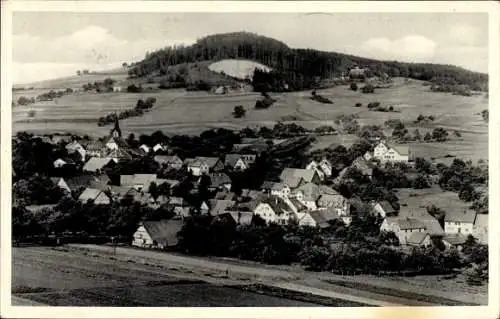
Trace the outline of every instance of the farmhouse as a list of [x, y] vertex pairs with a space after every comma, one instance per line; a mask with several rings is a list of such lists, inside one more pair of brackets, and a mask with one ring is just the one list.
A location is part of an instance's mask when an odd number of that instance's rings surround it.
[[406, 241], [406, 245], [411, 246], [430, 247], [432, 244], [432, 242], [430, 234], [426, 232], [413, 232], [407, 237]]
[[145, 144], [141, 144], [143, 145], [140, 145], [139, 149], [146, 154], [150, 152], [151, 148], [147, 145]]
[[[230, 191], [231, 189], [231, 180], [228, 175], [224, 173], [216, 172], [206, 175], [208, 176], [210, 180], [210, 184], [209, 189], [210, 191], [219, 190], [225, 190], [223, 189]], [[199, 184], [201, 180], [201, 176], [198, 182]]]
[[366, 72], [369, 70], [365, 68], [360, 68], [357, 66], [355, 67], [349, 71], [348, 76], [350, 80], [364, 80], [366, 76]]
[[447, 249], [454, 248], [455, 248], [460, 251], [462, 250], [463, 246], [467, 240], [467, 237], [461, 234], [448, 234], [443, 237], [442, 242]]
[[302, 181], [305, 182], [319, 184], [321, 180], [316, 170], [301, 169], [293, 168], [285, 168], [282, 172], [280, 176], [281, 181], [287, 185], [291, 188], [295, 188], [299, 186]]
[[83, 171], [90, 172], [99, 172], [106, 169], [114, 167], [116, 164], [118, 162], [111, 158], [92, 157], [87, 161], [83, 167]]
[[209, 205], [211, 208], [209, 213], [213, 216], [219, 215], [225, 213], [228, 208], [233, 206], [236, 202], [232, 200], [222, 200], [213, 199], [209, 200]]
[[122, 92], [123, 89], [122, 86], [116, 85], [114, 86], [113, 87], [113, 92]]
[[253, 215], [253, 213], [251, 212], [236, 210], [229, 210], [221, 214], [217, 215], [216, 219], [220, 218], [226, 220], [232, 221], [236, 225], [250, 225], [252, 221]]
[[472, 210], [465, 210], [463, 211], [451, 211], [446, 213], [444, 226], [446, 234], [461, 234], [466, 235], [473, 234], [473, 230], [474, 224], [476, 217], [476, 212]]
[[388, 201], [384, 200], [377, 203], [373, 203], [373, 207], [372, 207], [374, 214], [378, 215], [383, 218], [391, 216], [393, 216], [396, 214], [396, 210], [394, 208]]
[[255, 160], [255, 155], [251, 155], [231, 154], [227, 154], [225, 158], [224, 166], [234, 170], [237, 171], [243, 171], [249, 168], [249, 167]]
[[208, 174], [210, 172], [214, 172], [221, 171], [224, 167], [223, 163], [218, 158], [214, 157], [198, 157], [194, 158], [185, 159], [184, 163], [189, 171], [195, 176], [200, 176], [204, 174]]
[[326, 218], [322, 211], [312, 211], [314, 212], [310, 212], [303, 214], [303, 216], [298, 220], [299, 226], [305, 227], [303, 226], [326, 228], [330, 226], [327, 219]]
[[391, 231], [395, 233], [398, 238], [401, 245], [406, 245], [408, 239], [412, 233], [417, 232], [422, 233], [426, 232], [426, 227], [424, 223], [417, 219], [410, 218], [388, 217], [382, 222], [380, 229], [382, 231]]
[[[305, 183], [293, 190], [291, 196], [295, 198], [311, 210], [317, 210], [317, 202], [320, 197], [325, 194], [334, 195], [338, 195], [338, 193], [334, 190], [329, 187], [322, 185], [317, 185], [313, 183]], [[327, 204], [325, 201], [324, 203], [326, 206]], [[326, 200], [326, 198], [323, 199]]]
[[291, 190], [289, 186], [284, 183], [273, 183], [273, 184], [270, 189], [270, 194], [276, 196], [283, 198], [285, 198], [289, 196], [291, 192]]
[[177, 156], [173, 155], [173, 156], [160, 155], [156, 155], [155, 157], [154, 155], [154, 161], [161, 165], [166, 167], [170, 169], [174, 169], [177, 170], [182, 168], [183, 163], [181, 159]]
[[120, 175], [120, 186], [127, 186], [132, 187], [139, 191], [145, 192], [145, 193], [149, 192], [149, 188], [152, 182], [159, 184], [156, 174], [136, 174], [132, 175]]
[[81, 161], [85, 161], [86, 151], [82, 145], [76, 141], [73, 141], [65, 146], [65, 147], [68, 152], [68, 154], [72, 154], [76, 152], [80, 155], [81, 159]]
[[72, 192], [77, 191], [82, 188], [87, 188], [87, 187], [101, 190], [102, 191], [106, 191], [110, 189], [109, 184], [110, 180], [108, 176], [103, 174], [99, 175], [83, 174], [85, 175], [80, 175], [65, 179], [66, 184]]
[[275, 223], [283, 225], [287, 225], [294, 217], [294, 214], [291, 208], [286, 204], [284, 200], [276, 196], [271, 196], [264, 199], [256, 202], [258, 203], [253, 210], [254, 214], [259, 216], [264, 219], [268, 223]]
[[410, 159], [410, 148], [407, 146], [392, 146], [388, 144], [384, 141], [382, 141], [375, 146], [373, 154], [373, 157], [383, 163], [389, 162], [393, 163], [398, 162], [405, 162], [407, 163]]
[[70, 188], [64, 179], [65, 178], [59, 177], [51, 177], [50, 179], [54, 185], [58, 186], [59, 188], [68, 193], [71, 193], [71, 189]]
[[87, 155], [91, 157], [104, 157], [108, 152], [108, 151], [103, 142], [98, 140], [94, 140], [90, 142], [85, 146], [86, 154]]
[[83, 203], [87, 203], [90, 199], [95, 204], [103, 204], [105, 205], [110, 204], [110, 200], [108, 196], [102, 191], [98, 189], [90, 188], [86, 188], [83, 193], [79, 196], [78, 200]]
[[137, 247], [150, 248], [165, 249], [174, 247], [178, 244], [177, 233], [182, 229], [183, 221], [179, 219], [169, 219], [171, 220], [149, 221], [145, 221], [140, 224], [133, 236], [132, 245]]
[[157, 145], [153, 146], [153, 151], [155, 152], [162, 151], [166, 151], [166, 147], [161, 144], [155, 144]]

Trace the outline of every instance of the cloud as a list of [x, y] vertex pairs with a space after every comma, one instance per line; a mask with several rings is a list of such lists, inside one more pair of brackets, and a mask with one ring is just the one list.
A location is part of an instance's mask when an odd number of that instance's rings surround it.
[[420, 35], [409, 35], [398, 39], [392, 40], [385, 38], [370, 38], [361, 45], [361, 53], [369, 57], [388, 60], [401, 60], [415, 62], [422, 62], [427, 61], [434, 56], [437, 46], [437, 44], [432, 40]]
[[195, 42], [190, 39], [178, 39], [166, 40], [158, 38], [154, 39], [144, 39], [130, 42], [119, 38], [112, 34], [108, 29], [99, 26], [91, 25], [67, 35], [54, 38], [48, 38], [37, 37], [26, 34], [15, 35], [13, 38], [13, 58], [15, 62], [34, 63], [69, 63], [104, 64], [116, 62], [131, 61], [142, 59], [147, 51], [151, 51], [168, 45], [185, 43], [189, 44]]

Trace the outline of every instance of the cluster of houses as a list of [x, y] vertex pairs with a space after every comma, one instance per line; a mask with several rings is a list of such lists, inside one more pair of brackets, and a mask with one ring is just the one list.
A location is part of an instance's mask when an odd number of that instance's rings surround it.
[[[487, 242], [487, 215], [477, 214], [469, 209], [464, 212], [447, 212], [443, 226], [423, 208], [401, 207], [398, 213], [387, 201], [368, 203], [363, 203], [356, 197], [348, 199], [331, 187], [325, 185], [324, 181], [338, 172], [334, 182], [343, 179], [349, 167], [340, 170], [326, 158], [312, 161], [302, 168], [283, 168], [278, 181], [265, 181], [259, 190], [245, 189], [238, 195], [232, 191], [232, 180], [224, 171], [245, 171], [255, 163], [259, 153], [228, 153], [223, 159], [216, 157], [198, 157], [182, 159], [168, 151], [166, 146], [159, 144], [152, 146], [142, 145], [137, 149], [131, 149], [121, 137], [120, 126], [117, 122], [106, 141], [79, 142], [67, 140], [66, 149], [83, 163], [83, 175], [68, 178], [52, 177], [53, 183], [70, 194], [83, 190], [78, 196], [78, 200], [84, 203], [90, 200], [97, 204], [109, 204], [127, 197], [155, 209], [164, 206], [175, 213], [176, 217], [169, 220], [142, 222], [134, 235], [133, 246], [165, 248], [177, 244], [176, 233], [182, 226], [184, 218], [197, 214], [208, 215], [240, 225], [250, 224], [254, 216], [259, 216], [267, 223], [286, 225], [293, 223], [303, 226], [327, 228], [333, 220], [342, 221], [346, 226], [350, 224], [355, 213], [360, 211], [360, 206], [365, 205], [372, 214], [383, 218], [381, 230], [394, 232], [403, 246], [430, 246], [436, 239], [442, 240], [445, 245], [458, 247], [464, 243], [467, 235], [472, 234], [482, 242]], [[154, 197], [149, 190], [153, 183], [160, 187], [166, 183], [171, 191], [181, 184], [181, 180], [159, 178], [156, 174], [142, 174], [120, 175], [119, 185], [111, 185], [110, 179], [104, 172], [122, 160], [140, 157], [154, 152], [153, 158], [160, 166], [172, 170], [185, 170], [197, 178], [199, 184], [206, 175], [210, 181], [208, 188], [215, 196], [196, 207], [181, 197], [162, 195]], [[370, 178], [374, 168], [379, 163], [411, 162], [411, 153], [408, 147], [393, 146], [384, 141], [379, 141], [372, 151], [355, 159], [351, 165]], [[69, 159], [57, 159], [53, 166], [60, 167], [71, 164]], [[197, 192], [196, 186], [192, 191]]]

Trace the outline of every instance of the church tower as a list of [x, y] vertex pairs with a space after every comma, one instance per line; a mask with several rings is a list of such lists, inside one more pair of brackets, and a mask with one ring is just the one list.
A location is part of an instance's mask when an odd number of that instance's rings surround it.
[[110, 133], [111, 138], [112, 137], [116, 137], [121, 138], [121, 130], [119, 126], [119, 120], [117, 115], [115, 112], [115, 119], [114, 126]]

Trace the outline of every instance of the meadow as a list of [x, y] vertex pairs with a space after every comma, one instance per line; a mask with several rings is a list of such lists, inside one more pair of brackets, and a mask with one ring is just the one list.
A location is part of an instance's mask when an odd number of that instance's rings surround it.
[[[109, 132], [109, 127], [97, 127], [97, 118], [108, 113], [134, 107], [138, 98], [157, 97], [156, 107], [141, 117], [125, 119], [121, 124], [124, 135], [132, 132], [136, 134], [151, 133], [159, 129], [168, 134], [198, 134], [203, 130], [222, 127], [236, 130], [246, 127], [273, 126], [278, 121], [297, 123], [307, 128], [314, 128], [324, 124], [336, 127], [335, 120], [340, 115], [357, 114], [360, 125], [373, 124], [382, 125], [387, 119], [399, 119], [403, 121], [410, 132], [418, 128], [422, 135], [436, 127], [443, 127], [451, 132], [458, 131], [462, 136], [446, 143], [411, 143], [412, 151], [419, 156], [450, 161], [445, 155], [457, 156], [469, 160], [488, 159], [488, 126], [477, 113], [488, 108], [488, 99], [481, 95], [467, 97], [449, 94], [432, 92], [419, 81], [412, 80], [406, 83], [401, 79], [395, 79], [393, 87], [385, 89], [377, 89], [374, 94], [365, 94], [352, 91], [345, 85], [317, 91], [321, 95], [332, 100], [335, 104], [323, 104], [309, 99], [311, 92], [274, 93], [270, 95], [278, 101], [266, 110], [257, 110], [253, 107], [259, 97], [259, 93], [233, 93], [225, 95], [215, 95], [204, 92], [187, 92], [183, 90], [165, 90], [136, 94], [127, 93], [79, 94], [68, 95], [50, 102], [42, 102], [27, 106], [13, 108], [13, 132], [26, 130], [40, 132], [69, 131], [97, 136], [101, 136]], [[376, 100], [383, 106], [393, 106], [397, 112], [377, 112], [369, 110], [365, 105]], [[353, 137], [331, 136], [320, 138], [323, 145], [329, 145], [351, 139]], [[237, 119], [232, 116], [233, 108], [241, 104], [246, 110], [246, 117]], [[426, 124], [414, 124], [419, 114], [435, 116], [435, 120]], [[28, 116], [28, 110], [36, 110], [33, 117]], [[362, 103], [363, 107], [353, 107], [357, 103]], [[22, 91], [13, 95], [23, 95]]]

